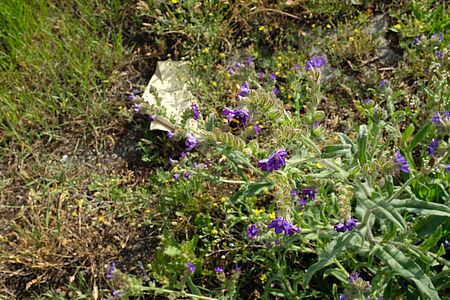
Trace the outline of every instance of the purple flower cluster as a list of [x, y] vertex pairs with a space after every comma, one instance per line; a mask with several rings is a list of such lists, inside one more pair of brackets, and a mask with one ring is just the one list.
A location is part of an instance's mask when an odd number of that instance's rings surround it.
[[432, 36], [433, 39], [438, 39], [436, 40], [442, 41], [444, 37], [442, 34], [434, 33]]
[[106, 280], [111, 280], [113, 275], [113, 273], [116, 268], [116, 265], [113, 261], [108, 268], [105, 275]]
[[449, 173], [450, 173], [450, 164], [448, 164], [445, 169], [446, 172]]
[[186, 265], [187, 269], [190, 273], [194, 273], [196, 270], [196, 266], [191, 262], [187, 262]]
[[284, 157], [285, 155], [286, 157], [287, 153], [285, 150], [281, 150], [274, 153], [269, 156], [268, 158], [264, 159], [258, 161], [258, 167], [263, 171], [267, 171], [272, 172], [275, 170], [279, 170], [280, 168], [286, 164]]
[[250, 90], [248, 82], [247, 81], [241, 86], [240, 91], [240, 93], [238, 95], [238, 99], [240, 100], [244, 97], [245, 97], [249, 94]]
[[353, 282], [359, 278], [359, 273], [357, 272], [352, 272], [348, 277], [348, 281], [351, 282]]
[[190, 151], [194, 149], [198, 143], [198, 141], [192, 134], [188, 133], [187, 132], [185, 144], [187, 148], [186, 147], [186, 151]]
[[[439, 112], [438, 112], [431, 118], [431, 122], [437, 124], [435, 125], [440, 125], [440, 124], [443, 120], [442, 121], [441, 116]], [[443, 114], [444, 119], [450, 119], [450, 111], [445, 111]]]
[[278, 218], [271, 221], [268, 226], [268, 229], [274, 228], [275, 229], [275, 233], [278, 234], [284, 231], [284, 235], [292, 235], [296, 232], [300, 232], [300, 229], [287, 221], [279, 218]]
[[214, 271], [217, 273], [223, 273], [224, 272], [224, 268], [221, 266], [219, 266], [215, 268], [214, 267]]
[[433, 138], [431, 142], [427, 148], [426, 147], [426, 152], [428, 156], [434, 157], [435, 155], [436, 150], [439, 144], [439, 140], [437, 138]]
[[397, 151], [394, 160], [395, 164], [399, 170], [400, 170], [405, 173], [409, 173], [410, 172], [409, 167], [409, 165], [405, 158], [405, 157], [400, 154], [400, 151]]
[[135, 103], [133, 105], [133, 110], [136, 114], [137, 113], [140, 111], [140, 107], [139, 104]]
[[252, 239], [253, 238], [258, 234], [259, 230], [259, 229], [255, 224], [251, 224], [247, 229], [247, 234], [248, 238]]
[[200, 116], [200, 111], [198, 105], [194, 103], [193, 104], [192, 102], [191, 107], [193, 114], [193, 118], [194, 120], [198, 120]]
[[336, 232], [342, 232], [351, 231], [358, 226], [358, 222], [357, 220], [353, 218], [349, 218], [344, 222], [339, 222], [333, 226]]
[[247, 126], [249, 118], [249, 114], [246, 111], [238, 109], [234, 110], [228, 109], [230, 108], [225, 108], [225, 110], [221, 113], [225, 116], [227, 116], [229, 125], [232, 121], [239, 123], [238, 124], [238, 125], [243, 127]]
[[321, 67], [327, 63], [323, 57], [319, 57], [313, 56], [311, 60], [305, 62], [305, 68], [308, 72], [309, 71], [313, 69], [317, 69]]
[[315, 189], [311, 188], [303, 188], [300, 192], [300, 196], [296, 189], [294, 189], [291, 191], [291, 195], [294, 197], [299, 196], [299, 199], [296, 200], [297, 203], [302, 206], [305, 206], [307, 202], [307, 200], [311, 200], [315, 198], [317, 192]]
[[436, 53], [436, 57], [440, 59], [443, 58], [443, 51], [441, 50], [437, 50]]

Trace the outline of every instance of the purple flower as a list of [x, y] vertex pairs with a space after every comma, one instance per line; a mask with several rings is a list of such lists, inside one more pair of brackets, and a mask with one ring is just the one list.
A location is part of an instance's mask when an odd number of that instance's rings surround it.
[[385, 80], [381, 80], [379, 84], [380, 87], [384, 87], [387, 83], [387, 81]]
[[357, 220], [353, 218], [350, 218], [345, 221], [345, 227], [347, 231], [350, 231], [357, 227]]
[[127, 95], [127, 100], [133, 101], [136, 97], [137, 96], [133, 93], [131, 93]]
[[444, 118], [449, 119], [450, 119], [450, 111], [446, 111], [443, 113], [444, 117]]
[[190, 177], [190, 172], [186, 171], [183, 175], [186, 179], [189, 179]]
[[226, 107], [222, 114], [228, 118], [228, 123], [235, 122], [240, 126], [244, 127], [248, 125], [249, 115], [246, 111], [237, 109], [236, 110], [232, 110]]
[[194, 103], [192, 103], [191, 106], [191, 108], [193, 112], [193, 118], [194, 120], [198, 120], [200, 115], [200, 111], [198, 105]]
[[198, 141], [192, 134], [188, 133], [187, 133], [186, 137], [187, 137], [185, 142], [186, 148], [187, 146], [186, 151], [190, 151], [194, 149], [198, 143]]
[[433, 138], [431, 142], [427, 148], [426, 147], [426, 152], [429, 156], [433, 157], [435, 156], [435, 152], [439, 144], [439, 140], [437, 138]]
[[272, 89], [272, 93], [276, 94], [275, 95], [275, 98], [279, 93], [280, 92], [279, 89], [276, 87], [275, 87]]
[[310, 200], [314, 199], [316, 195], [316, 193], [317, 193], [315, 189], [311, 188], [304, 188], [301, 190], [301, 194], [305, 197], [306, 197]]
[[446, 172], [449, 173], [450, 173], [450, 164], [448, 164], [445, 169]]
[[240, 94], [239, 92], [238, 97], [239, 100], [244, 97], [248, 95], [250, 91], [248, 82], [247, 81], [241, 86], [240, 90]]
[[245, 62], [249, 64], [253, 62], [254, 60], [255, 59], [251, 57], [249, 58], [248, 58], [244, 61], [247, 61]]
[[241, 63], [237, 62], [235, 64], [236, 69], [237, 68], [241, 67]]
[[247, 234], [248, 238], [252, 239], [253, 238], [256, 236], [259, 231], [259, 229], [255, 224], [251, 224], [247, 229]]
[[287, 221], [279, 218], [278, 218], [271, 221], [268, 226], [268, 229], [274, 228], [275, 229], [275, 233], [278, 234], [284, 231], [284, 235], [292, 235], [296, 232], [300, 232], [300, 229]]
[[113, 289], [111, 292], [112, 297], [114, 298], [119, 297], [119, 292], [120, 291]]
[[345, 294], [339, 294], [339, 300], [343, 300], [347, 299], [348, 296]]
[[154, 121], [156, 118], [156, 116], [154, 115], [150, 115], [149, 117], [149, 121]]
[[400, 171], [401, 170], [403, 172], [408, 173], [410, 172], [409, 167], [409, 165], [405, 158], [405, 157], [400, 154], [400, 151], [397, 151], [396, 154], [396, 156], [394, 160], [396, 165]]
[[139, 105], [136, 103], [134, 103], [133, 106], [133, 111], [136, 113], [138, 113], [140, 109]]
[[431, 122], [434, 123], [439, 123], [441, 122], [441, 118], [439, 113], [438, 112], [431, 118]]
[[196, 270], [196, 266], [191, 262], [187, 262], [186, 265], [187, 269], [190, 273], [194, 273]]
[[348, 277], [348, 281], [351, 282], [353, 282], [359, 278], [359, 273], [357, 272], [352, 272]]
[[264, 73], [265, 72], [261, 71], [258, 73], [258, 77], [260, 80], [263, 79], [264, 75]]
[[415, 37], [413, 40], [413, 44], [420, 44], [420, 35], [419, 37]]
[[430, 72], [429, 71], [429, 68], [424, 68], [423, 72], [424, 71], [426, 73]]
[[442, 41], [444, 37], [442, 34], [434, 33], [432, 36], [432, 38], [436, 39], [440, 41]]
[[334, 225], [334, 228], [336, 232], [345, 232], [347, 230], [345, 224], [342, 222], [338, 222], [338, 223]]
[[272, 80], [276, 80], [276, 76], [277, 77], [275, 73], [270, 73], [270, 75], [269, 75]]
[[228, 72], [231, 76], [234, 76], [235, 75], [235, 71], [233, 69], [229, 69]]
[[113, 261], [108, 268], [105, 275], [106, 280], [111, 280], [112, 278], [113, 273], [116, 268], [116, 265]]
[[443, 52], [441, 50], [437, 50], [436, 53], [436, 57], [440, 59], [443, 57]]
[[363, 102], [367, 104], [369, 104], [371, 101], [371, 99], [367, 97], [363, 99]]
[[177, 173], [175, 173], [174, 175], [173, 173], [173, 177], [175, 180], [179, 179], [179, 176], [181, 176]]
[[170, 156], [168, 160], [169, 165], [173, 165], [175, 162]]
[[168, 131], [167, 134], [167, 138], [170, 140], [172, 140], [174, 136], [174, 133], [172, 131]]
[[261, 128], [258, 126], [260, 125], [254, 124], [253, 127], [256, 134], [257, 135], [259, 135], [261, 132]]
[[302, 199], [297, 200], [297, 204], [299, 204], [301, 206], [305, 206], [307, 204], [306, 199], [307, 198], [300, 198]]
[[308, 72], [309, 71], [313, 69], [317, 69], [321, 67], [327, 63], [323, 57], [319, 57], [313, 56], [311, 60], [305, 62], [305, 68]]
[[298, 195], [298, 193], [296, 189], [292, 189], [291, 192], [291, 196], [294, 197]]
[[300, 65], [299, 64], [295, 64], [294, 67], [295, 71], [296, 70], [300, 69]]
[[286, 157], [287, 153], [285, 150], [281, 150], [274, 153], [269, 156], [268, 158], [261, 160], [258, 161], [258, 166], [262, 171], [266, 171], [273, 172], [274, 170], [278, 170], [283, 166], [286, 164], [284, 157], [285, 155]]
[[187, 152], [183, 151], [182, 153], [181, 151], [181, 158], [183, 158], [187, 157]]
[[443, 244], [445, 249], [447, 250], [450, 249], [450, 242], [447, 240], [445, 240]]
[[219, 266], [215, 268], [214, 267], [214, 271], [217, 273], [223, 273], [224, 272], [224, 268], [221, 266]]

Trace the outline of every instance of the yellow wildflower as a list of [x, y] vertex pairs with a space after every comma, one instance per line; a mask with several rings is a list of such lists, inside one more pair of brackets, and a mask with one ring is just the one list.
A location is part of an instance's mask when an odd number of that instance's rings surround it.
[[262, 283], [265, 283], [267, 280], [267, 275], [265, 274], [261, 274], [260, 279]]

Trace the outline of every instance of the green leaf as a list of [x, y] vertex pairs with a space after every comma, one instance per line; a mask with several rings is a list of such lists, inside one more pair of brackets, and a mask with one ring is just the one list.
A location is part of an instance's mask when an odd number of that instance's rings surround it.
[[405, 146], [406, 144], [406, 143], [409, 139], [413, 133], [415, 129], [414, 125], [411, 123], [406, 129], [401, 139], [402, 142]]
[[378, 201], [373, 201], [369, 199], [366, 199], [364, 203], [368, 208], [373, 208], [374, 210], [375, 215], [376, 215], [381, 218], [386, 218], [393, 222], [395, 224], [404, 232], [406, 231], [406, 224], [404, 220], [400, 214], [388, 203], [382, 200]]
[[354, 143], [348, 136], [344, 134], [340, 134], [340, 139], [343, 144], [346, 144], [351, 146], [351, 153], [354, 154], [356, 153], [357, 149], [356, 145]]
[[420, 245], [420, 249], [425, 250], [427, 250], [437, 245], [437, 243], [441, 237], [442, 235], [442, 228], [443, 227], [439, 226], [432, 235], [431, 235]]
[[450, 209], [448, 206], [437, 203], [425, 201], [413, 198], [412, 199], [402, 200], [396, 199], [391, 201], [390, 204], [394, 207], [400, 210], [404, 210], [418, 214], [422, 215], [422, 216], [426, 215], [443, 216], [450, 217]]
[[164, 254], [165, 254], [172, 257], [181, 254], [181, 252], [177, 247], [173, 246], [169, 246], [164, 250]]
[[304, 285], [308, 285], [314, 274], [321, 269], [330, 263], [332, 259], [333, 259], [339, 254], [355, 244], [355, 240], [359, 237], [355, 229], [354, 231], [340, 235], [339, 238], [332, 241], [327, 245], [325, 250], [319, 255], [318, 261], [308, 268], [304, 275]]
[[196, 295], [201, 296], [201, 293], [199, 289], [192, 281], [191, 277], [189, 277], [191, 276], [187, 277], [187, 281], [186, 282], [192, 294]]
[[266, 189], [270, 187], [271, 187], [272, 183], [264, 181], [260, 182], [252, 183], [242, 185], [240, 189], [231, 197], [230, 196], [230, 200], [232, 203], [236, 203], [236, 202], [239, 198], [244, 197], [244, 198], [249, 197], [260, 194], [262, 192]]
[[351, 145], [345, 144], [339, 144], [335, 145], [330, 145], [325, 147], [324, 150], [321, 155], [322, 158], [331, 158], [339, 156], [349, 156], [351, 153]]
[[424, 299], [436, 300], [440, 299], [433, 284], [430, 279], [416, 263], [415, 261], [408, 257], [404, 255], [404, 253], [392, 245], [386, 245], [382, 246], [376, 245], [375, 247], [377, 248], [375, 253], [377, 257], [378, 257], [394, 271], [406, 279], [414, 282]]
[[210, 132], [212, 132], [214, 128], [215, 121], [215, 117], [214, 113], [210, 113], [212, 114], [209, 114], [208, 119], [206, 126], [206, 130]]
[[432, 127], [432, 126], [431, 122], [427, 122], [426, 125], [421, 128], [413, 138], [407, 147], [408, 152], [410, 152], [425, 138]]
[[359, 128], [358, 138], [357, 139], [358, 149], [357, 156], [358, 160], [362, 166], [366, 161], [367, 159], [366, 147], [367, 143], [367, 138], [368, 134], [367, 133], [367, 129], [366, 125], [361, 125]]

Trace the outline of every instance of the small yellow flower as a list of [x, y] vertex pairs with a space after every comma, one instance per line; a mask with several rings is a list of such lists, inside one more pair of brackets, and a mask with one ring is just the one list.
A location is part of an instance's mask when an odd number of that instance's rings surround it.
[[202, 52], [207, 54], [208, 52], [209, 54], [209, 48], [205, 48], [205, 50], [204, 48]]
[[170, 58], [172, 56], [169, 52], [169, 54], [167, 54], [167, 57]]
[[260, 279], [262, 283], [265, 283], [267, 280], [267, 275], [265, 274], [261, 274]]
[[213, 81], [212, 84], [215, 88], [217, 86], [217, 82], [215, 81]]
[[146, 208], [145, 213], [150, 213], [152, 211], [149, 209], [147, 209]]
[[220, 199], [220, 203], [221, 201], [222, 203], [226, 201], [226, 198], [225, 197], [221, 197]]
[[203, 65], [203, 69], [207, 70], [208, 68], [208, 66], [207, 65]]
[[292, 97], [292, 95], [290, 94], [288, 94], [288, 99], [291, 99]]
[[420, 21], [416, 19], [415, 21], [414, 21], [416, 25], [420, 25], [422, 23]]
[[265, 209], [263, 208], [259, 209], [255, 209], [254, 211], [255, 215], [260, 215], [260, 214], [265, 212]]
[[214, 227], [211, 231], [211, 234], [215, 235], [218, 234], [218, 230]]
[[209, 14], [209, 16], [213, 17], [211, 16], [215, 15], [211, 12]]
[[271, 219], [275, 219], [276, 215], [275, 216], [275, 212], [273, 212], [269, 214], [269, 216]]
[[316, 167], [320, 169], [325, 168], [319, 161], [316, 165]]
[[231, 74], [227, 72], [225, 76], [228, 78], [232, 77], [231, 76]]
[[225, 53], [221, 53], [219, 54], [220, 58], [225, 58]]
[[279, 71], [276, 71], [275, 74], [276, 75], [278, 76], [280, 73]]
[[315, 28], [316, 26], [316, 24], [312, 24], [312, 28]]
[[98, 219], [100, 222], [104, 222], [105, 220], [104, 216], [103, 215], [98, 218]]
[[259, 26], [258, 30], [260, 31], [264, 31], [265, 27], [266, 26]]
[[278, 67], [282, 67], [282, 63], [278, 63], [277, 65]]
[[178, 0], [172, 0], [170, 1], [174, 4], [177, 4], [178, 2]]
[[328, 24], [325, 26], [329, 29], [332, 27], [330, 26], [332, 25]]
[[282, 57], [280, 56], [277, 57], [278, 60], [282, 60]]
[[354, 31], [357, 35], [358, 34], [360, 33], [360, 30], [357, 28], [355, 28]]
[[354, 41], [354, 37], [350, 36], [349, 39], [349, 41], [352, 41], [350, 42]]
[[401, 28], [401, 24], [397, 23], [399, 24], [397, 24], [394, 26], [396, 29], [400, 29]]

